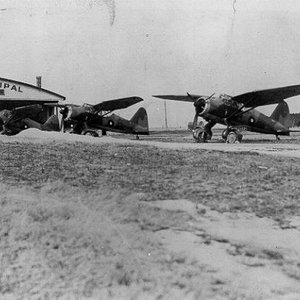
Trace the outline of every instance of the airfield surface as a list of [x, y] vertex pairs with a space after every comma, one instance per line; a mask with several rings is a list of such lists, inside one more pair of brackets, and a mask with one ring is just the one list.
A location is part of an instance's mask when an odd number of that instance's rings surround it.
[[225, 145], [216, 136], [211, 143], [195, 144], [187, 132], [157, 132], [138, 141], [131, 136], [115, 135], [99, 138], [33, 130], [27, 130], [14, 137], [0, 136], [1, 154], [0, 162], [1, 194], [0, 255], [1, 259], [0, 290], [1, 297], [5, 299], [41, 298], [86, 299], [300, 299], [300, 168], [299, 163], [300, 143], [297, 136], [283, 139], [278, 143], [268, 136], [248, 135], [242, 144]]

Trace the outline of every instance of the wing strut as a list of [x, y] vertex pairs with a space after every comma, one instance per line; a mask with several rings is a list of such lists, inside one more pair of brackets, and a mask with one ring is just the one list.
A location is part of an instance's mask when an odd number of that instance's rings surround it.
[[244, 114], [249, 111], [253, 110], [256, 106], [253, 106], [249, 108], [244, 111], [241, 110], [243, 109], [253, 100], [251, 99], [249, 100], [245, 103], [238, 109], [232, 113], [229, 117], [226, 118], [226, 121], [234, 117], [237, 117]]

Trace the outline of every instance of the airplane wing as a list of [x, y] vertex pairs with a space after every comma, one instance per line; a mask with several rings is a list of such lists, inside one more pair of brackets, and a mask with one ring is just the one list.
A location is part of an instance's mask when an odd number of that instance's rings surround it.
[[11, 119], [17, 120], [16, 119], [30, 118], [34, 117], [39, 113], [43, 111], [43, 106], [39, 104], [32, 104], [34, 105], [29, 105], [21, 107], [15, 108], [12, 110], [11, 111]]
[[137, 103], [143, 101], [143, 99], [139, 97], [137, 97], [133, 96], [135, 97], [130, 97], [117, 99], [105, 101], [102, 102], [93, 106], [93, 107], [97, 112], [102, 111], [113, 111], [119, 109], [124, 109]]
[[198, 95], [192, 94], [188, 94], [190, 95], [153, 95], [153, 97], [169, 100], [181, 101], [186, 102], [195, 102], [198, 98], [203, 97], [203, 98], [207, 98], [209, 96]]
[[61, 108], [70, 107], [78, 107], [81, 105], [74, 104], [70, 104], [66, 103], [62, 104], [58, 103], [44, 103], [41, 105], [48, 107], [57, 107]]
[[300, 95], [300, 85], [296, 85], [292, 86], [289, 86], [271, 89], [262, 90], [250, 92], [232, 97], [233, 100], [237, 102], [241, 103], [246, 107], [255, 107], [279, 103], [285, 99], [295, 96]]

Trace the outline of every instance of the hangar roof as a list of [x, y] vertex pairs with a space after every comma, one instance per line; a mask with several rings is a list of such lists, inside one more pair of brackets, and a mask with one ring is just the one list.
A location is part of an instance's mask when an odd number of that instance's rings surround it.
[[5, 78], [0, 78], [0, 109], [10, 109], [16, 107], [34, 104], [53, 103], [57, 103], [60, 101], [64, 101], [65, 97], [61, 95], [51, 91], [27, 83]]

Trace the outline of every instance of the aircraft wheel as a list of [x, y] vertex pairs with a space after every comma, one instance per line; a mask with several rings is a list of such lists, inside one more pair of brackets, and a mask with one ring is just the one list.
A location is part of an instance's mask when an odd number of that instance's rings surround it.
[[227, 136], [226, 141], [226, 143], [230, 143], [231, 144], [236, 143], [240, 143], [242, 140], [243, 135], [235, 131], [230, 131]]
[[99, 137], [98, 133], [94, 131], [86, 131], [84, 134], [84, 135], [96, 137]]
[[237, 139], [237, 135], [236, 132], [232, 131], [227, 135], [226, 143], [228, 143], [232, 144], [236, 143]]
[[195, 142], [199, 143], [204, 142], [206, 142], [207, 141], [209, 137], [207, 132], [203, 131], [203, 129], [197, 130], [197, 128], [193, 134], [193, 136], [195, 140]]

